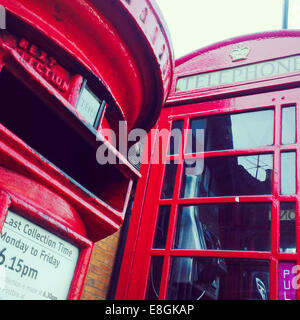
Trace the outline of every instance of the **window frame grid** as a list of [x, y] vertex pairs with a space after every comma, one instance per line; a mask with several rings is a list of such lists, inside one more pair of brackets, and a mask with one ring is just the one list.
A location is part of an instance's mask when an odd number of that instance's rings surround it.
[[[184, 120], [182, 140], [179, 154], [173, 155], [166, 155], [166, 159], [171, 160], [178, 160], [177, 169], [172, 199], [163, 199], [159, 198], [158, 205], [171, 205], [171, 210], [166, 245], [165, 249], [153, 249], [151, 246], [150, 257], [158, 255], [164, 257], [164, 262], [162, 270], [159, 299], [162, 300], [166, 299], [170, 272], [171, 262], [172, 257], [217, 257], [240, 258], [263, 259], [270, 261], [270, 300], [278, 299], [278, 266], [281, 261], [293, 261], [297, 264], [300, 264], [300, 224], [299, 208], [300, 210], [299, 188], [300, 174], [297, 163], [300, 137], [300, 133], [297, 129], [298, 123], [299, 110], [297, 101], [293, 103], [286, 103], [282, 104], [280, 100], [272, 106], [252, 107], [244, 108], [243, 111], [248, 112], [274, 108], [274, 137], [272, 146], [260, 147], [249, 149], [245, 149], [213, 151], [197, 153], [185, 153], [187, 142], [187, 130], [192, 119], [216, 114], [216, 110], [209, 110], [191, 114], [179, 115], [172, 115], [167, 118], [171, 121], [182, 119]], [[183, 176], [184, 159], [197, 158], [202, 156], [209, 157], [215, 157], [237, 155], [265, 154], [268, 153], [273, 154], [272, 195], [248, 196], [238, 196], [239, 202], [243, 203], [256, 202], [272, 202], [271, 235], [271, 244], [270, 251], [265, 252], [255, 251], [227, 250], [205, 250], [173, 249], [173, 242], [175, 233], [177, 216], [178, 205], [194, 205], [204, 203], [236, 203], [236, 196], [215, 197], [184, 198], [179, 198], [181, 184]], [[283, 253], [279, 252], [280, 210], [280, 202], [296, 202], [296, 253]], [[280, 157], [281, 153], [286, 151], [295, 151], [296, 155], [296, 191], [295, 195], [280, 195]], [[282, 126], [281, 122], [282, 112], [282, 107], [295, 105], [295, 144], [281, 145], [281, 134]], [[242, 111], [232, 108], [226, 108], [217, 114], [235, 113]], [[300, 299], [300, 290], [296, 290], [297, 299]]]

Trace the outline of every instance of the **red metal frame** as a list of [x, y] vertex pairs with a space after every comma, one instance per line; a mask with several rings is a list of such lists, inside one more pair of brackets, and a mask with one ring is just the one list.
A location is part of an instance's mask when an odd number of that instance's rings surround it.
[[[118, 196], [108, 195], [106, 200], [82, 192], [69, 181], [65, 174], [47, 162], [42, 165], [38, 175], [36, 169], [33, 175], [38, 181], [44, 181], [49, 187], [49, 181], [56, 180], [54, 189], [63, 193], [85, 211], [92, 221], [90, 234], [94, 242], [118, 230], [123, 221], [133, 181], [141, 175], [128, 161], [127, 154], [123, 155], [108, 138], [102, 135], [102, 128], [109, 128], [117, 131], [119, 121], [125, 121], [128, 131], [136, 126], [148, 130], [156, 120], [170, 88], [173, 71], [173, 54], [166, 26], [158, 9], [150, 0], [136, 1], [117, 1], [112, 5], [106, 2], [93, 1], [88, 3], [81, 1], [56, 1], [49, 3], [30, 1], [10, 1], [2, 0], [0, 4], [4, 6], [7, 14], [7, 30], [1, 31], [0, 40], [0, 67], [4, 67], [51, 106], [57, 112], [95, 148], [95, 153], [102, 142], [117, 160], [115, 167], [124, 177], [124, 181], [115, 181], [119, 189]], [[87, 79], [95, 92], [103, 92], [109, 104], [105, 111], [100, 127], [96, 129], [91, 127], [83, 117], [76, 111], [76, 105], [83, 78]], [[12, 134], [4, 130], [5, 141], [16, 139], [21, 149], [20, 153], [29, 152], [31, 157], [26, 170], [33, 171], [33, 163], [41, 162], [40, 156], [29, 150]], [[82, 24], [88, 25], [93, 32], [86, 32]], [[52, 179], [41, 177], [47, 171]], [[13, 152], [6, 150], [9, 157], [13, 156]], [[146, 16], [141, 16], [142, 12], [147, 12]], [[98, 229], [98, 223], [103, 225]]]
[[[245, 155], [261, 153], [274, 153], [273, 186], [273, 195], [267, 196], [239, 196], [239, 202], [272, 202], [271, 247], [271, 252], [229, 251], [204, 251], [172, 249], [176, 223], [177, 207], [180, 204], [219, 203], [236, 203], [236, 196], [228, 197], [185, 199], [179, 197], [183, 166], [183, 162], [179, 160], [173, 197], [172, 199], [160, 199], [163, 180], [156, 177], [163, 177], [164, 164], [152, 165], [144, 207], [139, 230], [139, 235], [127, 298], [132, 299], [144, 299], [151, 255], [163, 255], [165, 259], [162, 276], [160, 299], [165, 299], [169, 275], [170, 261], [170, 256], [192, 256], [197, 257], [201, 256], [232, 257], [260, 259], [266, 259], [270, 261], [270, 273], [271, 281], [270, 295], [271, 299], [278, 299], [278, 261], [296, 261], [298, 265], [300, 261], [298, 254], [279, 253], [279, 202], [284, 201], [295, 201], [299, 207], [299, 172], [297, 176], [297, 190], [295, 195], [289, 196], [280, 195], [280, 151], [294, 151], [299, 152], [299, 130], [297, 130], [297, 141], [295, 145], [280, 145], [280, 136], [281, 106], [295, 104], [298, 117], [299, 115], [300, 89], [291, 89], [286, 91], [266, 93], [230, 99], [223, 101], [204, 102], [193, 105], [178, 106], [175, 110], [177, 115], [169, 115], [169, 109], [165, 109], [160, 120], [160, 128], [170, 127], [170, 120], [184, 119], [184, 129], [188, 129], [190, 118], [215, 114], [217, 109], [218, 113], [258, 110], [273, 107], [275, 111], [274, 146], [244, 150], [230, 150], [205, 153], [205, 157], [232, 155]], [[171, 215], [166, 246], [165, 250], [152, 249], [154, 233], [159, 205], [171, 205]], [[181, 159], [181, 155], [166, 156], [169, 160]], [[183, 158], [198, 156], [195, 154], [185, 154]], [[299, 249], [299, 234], [297, 234], [297, 253]], [[139, 278], [133, 275], [139, 273]], [[297, 227], [299, 224], [299, 219], [297, 219]], [[155, 152], [159, 152], [158, 146]], [[222, 107], [226, 103], [226, 108]]]
[[[96, 151], [100, 144], [104, 144], [109, 152], [116, 157], [117, 162], [113, 167], [118, 173], [109, 181], [103, 181], [105, 198], [95, 196], [74, 178], [69, 176], [60, 168], [51, 163], [25, 143], [22, 139], [0, 124], [0, 218], [0, 230], [2, 229], [8, 208], [12, 206], [18, 213], [70, 241], [81, 250], [68, 299], [79, 299], [92, 250], [93, 243], [117, 231], [120, 227], [123, 221], [133, 182], [140, 176], [139, 172], [107, 137], [102, 136], [102, 129], [118, 129], [119, 121], [125, 121], [127, 130], [137, 127], [149, 130], [157, 119], [170, 89], [174, 66], [172, 49], [167, 29], [159, 10], [151, 0], [85, 1], [80, 0], [46, 1], [0, 0], [0, 5], [5, 8], [7, 29], [0, 32], [0, 72], [5, 70], [30, 90], [60, 116], [65, 123], [73, 129]], [[95, 128], [75, 109], [83, 80], [87, 80], [88, 86], [99, 99], [107, 102], [99, 127]], [[41, 194], [31, 195], [21, 185], [26, 181], [29, 190], [36, 187]], [[60, 198], [65, 200], [63, 208], [57, 209], [51, 205]], [[47, 192], [53, 195], [43, 203], [38, 199], [43, 199]]]
[[[139, 183], [137, 190], [137, 197], [134, 204], [132, 220], [129, 230], [116, 297], [118, 299], [145, 299], [151, 256], [158, 255], [164, 257], [159, 298], [166, 299], [170, 268], [170, 258], [174, 256], [203, 257], [227, 257], [259, 259], [267, 259], [270, 263], [270, 299], [274, 300], [278, 299], [278, 265], [280, 261], [293, 261], [299, 265], [300, 235], [299, 231], [300, 219], [299, 213], [300, 195], [300, 174], [298, 164], [298, 160], [300, 144], [299, 115], [300, 91], [299, 84], [300, 78], [299, 73], [278, 78], [244, 84], [236, 84], [229, 88], [215, 88], [201, 92], [175, 93], [175, 84], [178, 77], [183, 75], [196, 74], [200, 69], [205, 72], [209, 69], [205, 63], [205, 59], [212, 60], [217, 56], [216, 62], [228, 67], [232, 66], [224, 54], [228, 51], [228, 42], [215, 45], [214, 49], [221, 52], [209, 52], [213, 48], [206, 48], [177, 61], [177, 65], [171, 93], [166, 106], [163, 110], [158, 123], [158, 129], [166, 128], [170, 130], [173, 120], [184, 119], [184, 130], [189, 128], [190, 119], [208, 115], [274, 108], [274, 142], [273, 146], [241, 150], [214, 151], [205, 153], [205, 157], [232, 155], [247, 155], [261, 153], [273, 153], [273, 193], [269, 196], [238, 196], [240, 202], [260, 202], [264, 201], [272, 203], [271, 237], [271, 248], [269, 252], [218, 250], [201, 251], [172, 249], [176, 223], [177, 210], [178, 204], [221, 203], [235, 203], [235, 197], [222, 197], [187, 199], [179, 198], [183, 167], [183, 161], [179, 161], [174, 188], [173, 199], [160, 199], [164, 174], [165, 164], [142, 165], [143, 179]], [[243, 41], [260, 52], [250, 58], [252, 62], [261, 61], [261, 57], [268, 59], [297, 53], [295, 37], [300, 37], [300, 32], [280, 32], [272, 34], [276, 37], [273, 42], [269, 39], [270, 34], [257, 35], [238, 38], [230, 41], [230, 45]], [[296, 241], [296, 253], [279, 253], [280, 204], [284, 201], [292, 201], [296, 203], [296, 228], [297, 232]], [[280, 154], [284, 151], [296, 151], [296, 195], [285, 196], [280, 194]], [[296, 143], [291, 145], [281, 145], [281, 108], [288, 105], [296, 105]], [[166, 249], [152, 249], [155, 228], [159, 205], [171, 205], [171, 211], [166, 245]], [[184, 136], [180, 155], [167, 156], [164, 149], [164, 157], [171, 160], [203, 156], [203, 154], [185, 154], [186, 138]], [[282, 46], [277, 46], [279, 40], [290, 43], [290, 47]], [[156, 142], [154, 154], [162, 151], [160, 146]], [[300, 299], [300, 291], [297, 289], [297, 299]], [[146, 188], [146, 195], [140, 192]], [[238, 63], [242, 65], [250, 61]], [[272, 48], [277, 48], [275, 54]], [[263, 41], [267, 37], [268, 41]]]
[[[294, 151], [299, 152], [299, 130], [297, 130], [297, 140], [295, 145], [280, 145], [281, 121], [281, 107], [290, 104], [296, 105], [297, 115], [299, 117], [300, 89], [290, 89], [285, 91], [266, 93], [230, 99], [223, 101], [204, 102], [193, 105], [177, 106], [175, 115], [169, 115], [169, 109], [165, 109], [159, 123], [161, 128], [170, 127], [170, 120], [184, 119], [184, 129], [188, 129], [190, 118], [215, 114], [217, 109], [219, 113], [259, 110], [272, 107], [275, 111], [274, 146], [243, 150], [233, 150], [219, 151], [206, 153], [205, 157], [236, 155], [245, 155], [261, 153], [274, 153], [273, 182], [273, 194], [269, 196], [239, 196], [239, 202], [272, 202], [271, 243], [271, 252], [231, 251], [204, 251], [172, 249], [176, 223], [177, 209], [178, 205], [206, 203], [236, 203], [236, 197], [225, 197], [186, 199], [179, 198], [183, 167], [183, 162], [179, 160], [173, 197], [172, 199], [160, 199], [163, 180], [157, 177], [163, 177], [164, 164], [152, 165], [149, 180], [147, 184], [148, 188], [144, 199], [143, 214], [140, 222], [135, 221], [136, 225], [131, 227], [131, 232], [137, 227], [139, 234], [127, 296], [130, 299], [144, 299], [151, 255], [161, 255], [165, 257], [161, 283], [160, 299], [165, 299], [169, 275], [170, 257], [175, 256], [187, 256], [232, 257], [262, 259], [270, 260], [270, 274], [271, 280], [270, 299], [278, 299], [278, 261], [295, 261], [298, 265], [300, 261], [299, 254], [279, 253], [279, 203], [283, 201], [294, 201], [299, 209], [299, 174], [297, 170], [297, 187], [296, 194], [291, 196], [284, 196], [280, 194], [280, 151]], [[153, 239], [157, 216], [157, 210], [160, 205], [171, 205], [171, 213], [167, 238], [166, 249], [152, 249]], [[169, 160], [181, 159], [181, 155], [166, 156]], [[185, 154], [184, 158], [202, 156], [202, 154]], [[297, 233], [297, 252], [299, 252], [299, 241], [300, 235]], [[298, 231], [299, 217], [296, 222]], [[122, 278], [120, 280], [120, 287], [122, 287]], [[192, 112], [196, 110], [202, 110], [199, 112]], [[155, 152], [159, 152], [158, 146]], [[134, 277], [137, 273], [140, 277]], [[225, 102], [226, 108], [222, 107]]]
[[[68, 56], [70, 60], [75, 60], [100, 79], [112, 94], [118, 107], [124, 115], [130, 129], [136, 126], [148, 129], [152, 127], [154, 120], [152, 118], [154, 114], [158, 117], [161, 107], [169, 92], [173, 73], [173, 53], [166, 25], [157, 7], [150, 0], [134, 1], [117, 0], [112, 3], [101, 1], [85, 1], [75, 0], [53, 1], [49, 3], [30, 1], [1, 0], [0, 5], [4, 6], [8, 13], [25, 23], [23, 31], [30, 40], [38, 37], [43, 40], [42, 44], [52, 51], [56, 45], [56, 49]], [[150, 86], [156, 91], [155, 95], [149, 92]], [[146, 9], [148, 13], [144, 20], [142, 15]], [[91, 32], [85, 32], [88, 25]]]

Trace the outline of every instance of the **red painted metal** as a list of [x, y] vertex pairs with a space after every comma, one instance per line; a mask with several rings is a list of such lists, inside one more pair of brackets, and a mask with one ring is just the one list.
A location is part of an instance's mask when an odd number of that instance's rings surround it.
[[[95, 152], [95, 162], [97, 147], [101, 144], [105, 145], [109, 153], [116, 157], [117, 163], [110, 167], [113, 173], [111, 181], [101, 181], [103, 198], [96, 196], [75, 182], [60, 168], [54, 165], [24, 142], [21, 138], [0, 123], [0, 230], [2, 229], [8, 208], [12, 207], [15, 211], [51, 231], [58, 234], [80, 248], [80, 254], [69, 295], [69, 299], [79, 299], [91, 254], [93, 243], [117, 231], [122, 224], [133, 181], [141, 176], [137, 169], [128, 161], [127, 154], [121, 154], [111, 139], [102, 136], [102, 129], [117, 129], [120, 121], [125, 121], [128, 131], [136, 127], [149, 130], [156, 121], [170, 89], [173, 72], [173, 54], [167, 29], [159, 10], [151, 0], [86, 1], [78, 0], [48, 1], [0, 0], [0, 5], [6, 9], [7, 30], [0, 30], [0, 71], [7, 71], [55, 111], [66, 124], [66, 131], [70, 127], [78, 133]], [[94, 94], [107, 102], [98, 128], [92, 127], [76, 109], [77, 102], [84, 79], [86, 79]]]
[[6, 169], [0, 168], [1, 210], [1, 220], [0, 229], [2, 229], [8, 209], [12, 209], [15, 212], [40, 225], [50, 231], [57, 234], [62, 238], [72, 243], [80, 249], [80, 253], [76, 269], [74, 275], [69, 294], [69, 299], [79, 299], [81, 294], [88, 265], [92, 251], [93, 243], [87, 236], [85, 227], [77, 212], [71, 207], [69, 203], [43, 186], [21, 175]]
[[[300, 34], [298, 30], [280, 30], [248, 35], [229, 39], [223, 42], [217, 43], [194, 52], [177, 60], [175, 72], [172, 83], [171, 91], [168, 99], [168, 103], [179, 103], [192, 101], [206, 98], [207, 96], [216, 98], [221, 97], [227, 94], [240, 94], [241, 91], [250, 91], [254, 92], [258, 90], [262, 87], [271, 90], [277, 86], [291, 84], [297, 81], [296, 77], [298, 73], [289, 74], [288, 76], [279, 76], [275, 79], [271, 77], [262, 80], [245, 81], [235, 85], [225, 85], [186, 93], [184, 92], [175, 92], [176, 83], [179, 77], [217, 70], [219, 70], [251, 64], [259, 61], [261, 62], [292, 55], [299, 54], [299, 50], [297, 46], [297, 39]], [[249, 46], [251, 49], [246, 60], [232, 62], [230, 56], [230, 51], [239, 44], [245, 46]]]
[[[149, 129], [156, 120], [163, 102], [165, 101], [170, 86], [173, 64], [172, 53], [165, 25], [150, 1], [129, 2], [120, 1], [111, 6], [105, 2], [96, 2], [92, 6], [81, 1], [44, 3], [15, 1], [1, 1], [9, 14], [8, 25], [13, 27], [1, 32], [1, 60], [7, 69], [31, 89], [52, 104], [54, 108], [71, 122], [96, 148], [95, 133], [91, 134], [81, 125], [87, 121], [76, 111], [75, 107], [83, 77], [75, 72], [76, 68], [83, 73], [96, 76], [110, 93], [113, 99], [112, 103], [119, 109], [119, 117], [118, 111], [108, 107], [107, 113], [114, 114], [115, 120], [102, 119], [105, 127], [116, 129], [120, 120], [127, 121], [128, 131], [135, 126]], [[131, 189], [131, 180], [138, 178], [139, 174], [123, 155], [101, 135], [101, 126], [98, 131], [98, 137], [119, 160], [116, 166], [129, 179], [128, 186], [124, 185], [123, 198], [127, 200]], [[116, 198], [111, 200], [116, 203], [115, 208], [111, 207], [110, 203], [105, 204], [99, 199], [93, 199], [109, 217], [104, 219], [111, 225], [102, 228], [116, 231], [122, 222], [126, 207], [126, 201]], [[21, 26], [25, 29], [23, 37], [12, 35], [14, 29]], [[99, 239], [113, 231], [107, 231], [92, 238]], [[95, 221], [104, 215], [96, 209]], [[141, 18], [140, 13], [147, 8], [147, 18]], [[88, 33], [82, 24], [87, 25], [93, 32]], [[152, 38], [153, 30], [158, 30], [155, 39]]]
[[[19, 19], [27, 23], [27, 28], [34, 25], [35, 33], [39, 31], [41, 37], [47, 37], [72, 57], [74, 61], [78, 61], [101, 80], [112, 94], [116, 103], [128, 124], [128, 129], [132, 128], [133, 124], [140, 125], [144, 122], [144, 127], [149, 128], [157, 116], [168, 91], [172, 72], [172, 54], [169, 41], [165, 32], [165, 26], [149, 1], [129, 4], [121, 2], [115, 4], [113, 8], [106, 8], [104, 4], [95, 3], [96, 8], [90, 7], [82, 2], [51, 3], [51, 4], [31, 2], [13, 1], [3, 1], [2, 4]], [[24, 37], [18, 38], [5, 31], [2, 32], [2, 59], [9, 70], [21, 79], [26, 79], [26, 84], [36, 87], [39, 94], [53, 95], [79, 118], [86, 122], [74, 109], [82, 79], [78, 74], [69, 72], [59, 64], [45, 50], [53, 52], [53, 46], [48, 45], [49, 39], [37, 47], [35, 42], [26, 39], [26, 27]], [[122, 156], [118, 154], [121, 162], [126, 164], [125, 168], [131, 176], [139, 175]], [[151, 40], [152, 28], [159, 28], [157, 39]], [[139, 12], [147, 7], [147, 18], [141, 19]], [[93, 33], [88, 33], [80, 26], [84, 23], [89, 26]], [[124, 30], [124, 25], [131, 25], [133, 35], [128, 36], [129, 30]], [[149, 85], [155, 87], [156, 95], [152, 94]], [[124, 15], [117, 25], [115, 19], [119, 19], [120, 15]], [[137, 41], [138, 36], [144, 37], [143, 41]], [[76, 16], [81, 20], [79, 25], [75, 20]], [[141, 50], [141, 44], [144, 54], [137, 56]], [[31, 84], [26, 77], [26, 72], [30, 77]], [[118, 151], [108, 146], [114, 153]], [[125, 18], [128, 23], [121, 24]], [[41, 51], [41, 45], [47, 46]], [[147, 87], [141, 88], [147, 81]], [[75, 15], [78, 9], [80, 15]], [[98, 8], [101, 4], [105, 8]], [[150, 56], [152, 60], [146, 60]], [[57, 57], [62, 60], [62, 56]]]
[[[211, 71], [228, 68], [299, 54], [299, 43], [300, 31], [278, 31], [252, 35], [231, 39], [197, 51], [176, 61], [175, 74], [170, 95], [158, 121], [158, 130], [171, 129], [172, 120], [184, 119], [183, 131], [189, 128], [190, 119], [203, 116], [244, 111], [252, 111], [271, 107], [275, 110], [274, 131], [274, 142], [272, 146], [242, 150], [236, 150], [214, 151], [205, 153], [205, 157], [232, 155], [245, 155], [261, 153], [273, 153], [273, 191], [271, 196], [238, 196], [240, 202], [272, 202], [271, 239], [271, 250], [265, 252], [221, 250], [185, 250], [173, 249], [173, 241], [175, 232], [177, 211], [178, 205], [186, 204], [213, 203], [232, 203], [236, 202], [236, 197], [220, 197], [185, 199], [179, 197], [184, 162], [179, 160], [172, 199], [160, 199], [165, 167], [164, 163], [154, 164], [143, 164], [141, 170], [145, 175], [138, 186], [129, 232], [116, 295], [116, 299], [145, 299], [151, 256], [164, 256], [159, 299], [165, 299], [167, 291], [170, 273], [170, 262], [172, 257], [219, 257], [265, 259], [270, 262], [270, 299], [274, 300], [278, 299], [278, 265], [280, 261], [294, 261], [299, 264], [300, 237], [299, 228], [299, 209], [300, 193], [299, 184], [300, 178], [298, 158], [296, 159], [296, 195], [285, 196], [280, 194], [280, 153], [284, 151], [296, 151], [298, 156], [300, 151], [299, 109], [300, 99], [300, 72], [259, 80], [185, 92], [175, 92], [177, 79], [181, 77]], [[296, 227], [297, 232], [296, 239], [296, 253], [279, 253], [280, 203], [283, 201], [292, 201], [296, 203], [297, 210]], [[281, 145], [281, 107], [289, 105], [296, 105], [296, 143], [289, 145]], [[165, 249], [153, 249], [152, 246], [159, 205], [171, 205], [171, 211], [169, 225]], [[203, 156], [203, 154], [185, 154], [186, 137], [184, 137], [180, 155], [166, 156], [167, 150], [155, 143], [154, 154], [163, 152], [163, 158], [169, 160]], [[240, 43], [251, 48], [248, 58], [242, 61], [232, 62], [228, 53]], [[297, 290], [297, 299], [300, 298], [299, 290]], [[141, 191], [146, 189], [146, 193]]]
[[[61, 48], [75, 60], [80, 62], [85, 68], [96, 75], [102, 81], [113, 96], [118, 106], [128, 122], [129, 129], [135, 126], [150, 129], [154, 121], [153, 114], [157, 117], [169, 90], [173, 67], [172, 50], [166, 26], [158, 12], [158, 8], [153, 8], [152, 2], [148, 0], [138, 1], [129, 1], [121, 0], [112, 2], [100, 1], [72, 1], [68, 0], [47, 2], [25, 1], [14, 1], [2, 0], [0, 3], [11, 13], [39, 32], [39, 36], [48, 39], [42, 44], [48, 48], [49, 40]], [[142, 18], [142, 12], [148, 11], [146, 18]], [[34, 34], [26, 33], [32, 39]], [[152, 90], [156, 91], [155, 95], [151, 94]]]

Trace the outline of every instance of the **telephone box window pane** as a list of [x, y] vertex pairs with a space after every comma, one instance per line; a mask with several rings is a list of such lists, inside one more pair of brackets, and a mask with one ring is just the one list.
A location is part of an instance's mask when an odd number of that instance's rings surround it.
[[280, 252], [295, 253], [296, 253], [296, 207], [295, 203], [291, 202], [284, 202], [280, 204]]
[[294, 288], [293, 279], [296, 275], [296, 274], [293, 268], [296, 264], [295, 262], [289, 261], [281, 261], [283, 262], [279, 262], [278, 273], [278, 299], [281, 300], [296, 300], [296, 289]]
[[170, 142], [168, 154], [170, 155], [174, 155], [179, 154], [181, 145], [182, 138], [183, 120], [176, 120], [178, 121], [173, 121], [171, 134], [170, 138]]
[[296, 166], [295, 159], [295, 152], [285, 152], [281, 153], [281, 194], [286, 195], [290, 195], [295, 194], [296, 186], [296, 177], [295, 164]]
[[196, 130], [200, 129], [204, 130], [204, 151], [211, 151], [233, 149], [246, 149], [273, 145], [274, 114], [274, 110], [265, 110], [259, 111], [223, 115], [212, 116], [204, 118], [192, 119], [190, 123], [190, 133], [187, 146], [187, 153], [196, 152], [195, 148], [196, 142]]
[[167, 295], [167, 299], [172, 300], [269, 300], [270, 279], [269, 272], [269, 262], [264, 260], [256, 260], [232, 258], [221, 258], [213, 257], [203, 258], [181, 257], [173, 257], [171, 263], [171, 268]]
[[163, 186], [161, 198], [164, 199], [170, 199], [173, 197], [173, 193], [176, 175], [177, 169], [177, 164], [174, 162], [176, 161], [171, 160], [169, 164], [168, 162], [165, 166], [165, 173], [163, 182]]
[[271, 203], [237, 203], [216, 204], [203, 204], [195, 206], [183, 206], [179, 207], [174, 245], [174, 249], [211, 250], [234, 250], [257, 251], [270, 251], [271, 209]]
[[286, 144], [294, 144], [295, 142], [295, 106], [292, 106], [288, 107], [283, 107], [282, 110], [282, 132], [281, 143], [285, 145]]
[[153, 244], [153, 248], [158, 249], [164, 249], [166, 245], [167, 235], [169, 223], [170, 213], [171, 207], [169, 206], [160, 206], [158, 215], [158, 219], [157, 221], [155, 235]]
[[208, 157], [193, 159], [186, 159], [185, 162], [180, 197], [187, 198], [228, 196], [249, 195], [267, 195], [272, 193], [273, 154], [257, 154], [259, 155], [242, 156]]
[[149, 273], [147, 289], [145, 299], [148, 300], [158, 300], [161, 281], [162, 270], [163, 264], [163, 260], [164, 260], [162, 256], [152, 256], [151, 261], [151, 263]]

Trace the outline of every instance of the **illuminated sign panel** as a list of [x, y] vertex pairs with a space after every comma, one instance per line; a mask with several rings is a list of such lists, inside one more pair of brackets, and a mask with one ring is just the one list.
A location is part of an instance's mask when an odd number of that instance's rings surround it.
[[46, 299], [57, 300], [67, 299], [70, 287], [77, 262], [79, 253], [79, 249], [71, 244], [22, 217], [8, 210], [7, 217], [0, 235], [0, 299], [7, 300], [42, 300]]
[[234, 84], [239, 82], [256, 80], [283, 75], [300, 71], [300, 55], [296, 55], [294, 56], [286, 57], [258, 63], [250, 64], [232, 68], [198, 74], [190, 76], [179, 78], [176, 87], [176, 92], [197, 90], [212, 87]]

